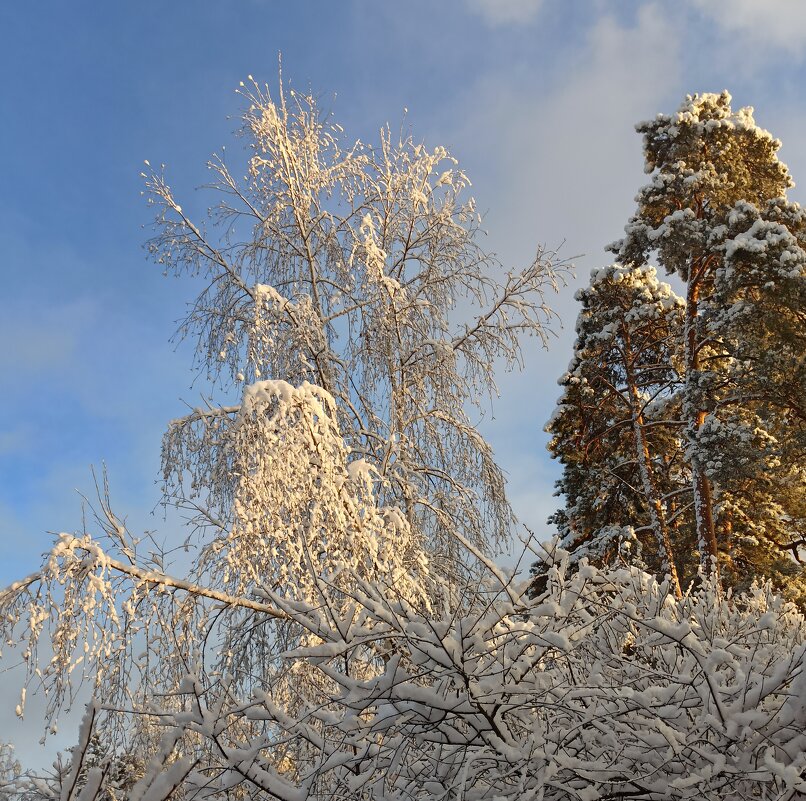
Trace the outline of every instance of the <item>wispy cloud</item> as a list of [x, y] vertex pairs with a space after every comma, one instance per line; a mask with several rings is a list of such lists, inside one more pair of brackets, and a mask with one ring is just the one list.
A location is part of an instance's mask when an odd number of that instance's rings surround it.
[[788, 57], [803, 59], [806, 42], [806, 3], [800, 0], [698, 0], [691, 0], [694, 7], [715, 22], [726, 36], [739, 37], [749, 56], [760, 48], [778, 55], [784, 49]]
[[501, 26], [527, 23], [536, 18], [543, 4], [543, 0], [466, 0], [470, 10], [482, 16], [487, 23], [493, 26]]
[[[581, 262], [584, 272], [605, 260], [604, 245], [619, 237], [632, 209], [635, 192], [644, 180], [640, 138], [634, 132], [633, 123], [678, 105], [681, 81], [679, 62], [679, 32], [657, 4], [644, 6], [631, 25], [624, 25], [608, 15], [595, 22], [588, 35], [586, 53], [579, 53], [555, 85], [541, 95], [524, 79], [496, 74], [490, 75], [472, 89], [457, 117], [465, 121], [461, 137], [473, 150], [473, 160], [485, 164], [485, 174], [473, 173], [480, 198], [498, 198], [485, 223], [495, 235], [494, 246], [510, 264], [528, 259], [539, 241], [554, 246], [564, 241], [563, 255], [587, 254]], [[568, 292], [561, 310], [566, 320], [573, 320], [577, 309]]]

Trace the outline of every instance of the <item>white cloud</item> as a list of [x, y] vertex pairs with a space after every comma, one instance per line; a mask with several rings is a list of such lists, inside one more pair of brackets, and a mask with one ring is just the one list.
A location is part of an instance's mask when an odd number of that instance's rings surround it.
[[802, 49], [806, 43], [806, 4], [801, 0], [691, 0], [695, 8], [714, 20], [725, 34], [738, 36], [743, 44], [749, 47], [761, 47], [767, 50], [780, 48], [786, 50], [788, 55], [802, 56]]
[[[470, 150], [477, 165], [470, 170], [483, 209], [487, 198], [498, 198], [484, 222], [491, 234], [491, 244], [510, 265], [530, 259], [539, 241], [554, 247], [564, 241], [563, 256], [587, 255], [578, 261], [581, 281], [585, 281], [589, 270], [608, 260], [603, 246], [619, 237], [632, 210], [635, 193], [645, 180], [640, 137], [634, 133], [635, 122], [675, 108], [682, 94], [679, 64], [678, 31], [657, 4], [643, 6], [632, 26], [624, 26], [608, 16], [597, 21], [587, 37], [586, 50], [562, 53], [561, 58], [569, 65], [544, 96], [537, 94], [529, 83], [533, 76], [490, 75], [467, 95], [468, 107], [456, 112], [464, 121], [459, 152]], [[563, 295], [562, 309], [567, 333], [553, 352], [561, 352], [556, 362], [565, 365], [576, 306], [570, 290]]]
[[474, 12], [482, 16], [489, 25], [498, 26], [527, 23], [534, 19], [540, 10], [544, 0], [467, 0], [469, 8]]

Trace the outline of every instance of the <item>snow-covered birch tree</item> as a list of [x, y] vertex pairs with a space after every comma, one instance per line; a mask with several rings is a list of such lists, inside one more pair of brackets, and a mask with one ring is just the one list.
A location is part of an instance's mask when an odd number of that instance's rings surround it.
[[[541, 252], [527, 269], [507, 273], [480, 245], [480, 218], [467, 191], [470, 182], [444, 147], [430, 148], [384, 129], [374, 147], [348, 139], [340, 126], [319, 111], [314, 98], [280, 88], [276, 100], [255, 83], [241, 90], [246, 104], [242, 133], [250, 148], [243, 181], [222, 157], [209, 162], [213, 208], [207, 225], [192, 220], [161, 173], [147, 176], [148, 199], [157, 209], [157, 231], [148, 249], [165, 271], [198, 275], [205, 283], [179, 333], [196, 340], [199, 369], [227, 390], [265, 378], [280, 378], [298, 386], [305, 380], [324, 389], [335, 402], [335, 416], [349, 450], [349, 461], [363, 459], [374, 475], [382, 502], [397, 506], [424, 542], [439, 573], [454, 580], [462, 573], [457, 533], [485, 551], [509, 537], [513, 516], [505, 495], [503, 474], [469, 416], [481, 412], [494, 391], [493, 363], [511, 367], [520, 362], [522, 337], [546, 338], [551, 314], [543, 295], [556, 281], [548, 253]], [[198, 525], [211, 526], [215, 536], [228, 537], [233, 520], [233, 474], [221, 448], [238, 405], [199, 410], [171, 425], [165, 439], [165, 479], [172, 500], [194, 511]]]

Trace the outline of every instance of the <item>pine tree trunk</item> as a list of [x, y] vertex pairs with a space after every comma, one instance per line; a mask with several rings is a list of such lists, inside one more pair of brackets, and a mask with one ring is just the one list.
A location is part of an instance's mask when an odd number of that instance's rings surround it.
[[706, 576], [713, 572], [718, 578], [719, 569], [717, 544], [714, 521], [711, 484], [701, 464], [695, 446], [698, 432], [706, 417], [706, 411], [700, 408], [698, 383], [700, 370], [699, 345], [696, 332], [701, 271], [704, 266], [701, 259], [692, 266], [688, 279], [685, 316], [685, 362], [686, 374], [683, 413], [687, 421], [687, 431], [691, 453], [692, 485], [698, 547], [700, 554], [700, 563]]
[[639, 469], [652, 521], [652, 525], [658, 542], [660, 554], [666, 570], [670, 578], [671, 584], [675, 597], [682, 598], [682, 592], [674, 556], [674, 552], [664, 510], [651, 473], [651, 460], [643, 428], [644, 424], [642, 416], [638, 415], [634, 420], [634, 428]]
[[[674, 556], [674, 552], [663, 506], [653, 476], [651, 458], [645, 432], [645, 423], [639, 394], [632, 364], [628, 360], [625, 369], [631, 404], [632, 426], [635, 440], [637, 460], [644, 493], [649, 510], [653, 529], [658, 543], [660, 556], [664, 567], [670, 578], [672, 589], [676, 598], [682, 598], [682, 592]], [[630, 338], [625, 326], [623, 330], [626, 352], [630, 352]]]

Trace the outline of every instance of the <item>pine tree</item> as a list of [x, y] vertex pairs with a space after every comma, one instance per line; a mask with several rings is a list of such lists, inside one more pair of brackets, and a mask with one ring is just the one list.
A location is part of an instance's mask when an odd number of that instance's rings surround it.
[[16, 781], [21, 774], [22, 768], [15, 755], [15, 750], [13, 746], [4, 742], [0, 741], [0, 801], [9, 801], [12, 797], [14, 793], [14, 786]]
[[[793, 184], [786, 167], [776, 156], [781, 143], [755, 124], [750, 107], [732, 112], [729, 93], [688, 96], [675, 115], [661, 115], [636, 127], [643, 134], [646, 168], [653, 178], [639, 193], [637, 210], [626, 227], [626, 236], [609, 247], [624, 265], [644, 266], [653, 253], [668, 273], [677, 275], [685, 284], [685, 307], [682, 334], [682, 415], [685, 423], [686, 459], [690, 465], [698, 547], [706, 570], [734, 564], [736, 575], [751, 566], [753, 575], [786, 577], [791, 563], [780, 557], [796, 553], [802, 540], [803, 471], [802, 399], [803, 394], [802, 337], [804, 264], [801, 209], [786, 200], [786, 190]], [[758, 525], [751, 522], [757, 510], [764, 510]]]
[[566, 497], [566, 507], [554, 517], [564, 537], [563, 545], [576, 553], [605, 560], [611, 555], [614, 538], [638, 534], [644, 563], [662, 575], [668, 574], [675, 594], [682, 593], [677, 562], [683, 554], [675, 554], [667, 500], [675, 495], [675, 487], [669, 487], [669, 469], [678, 449], [678, 420], [656, 415], [670, 412], [679, 380], [675, 358], [683, 305], [668, 285], [658, 282], [653, 268], [624, 268], [617, 265], [593, 272], [589, 287], [576, 294], [583, 307], [577, 320], [575, 355], [560, 383], [565, 387], [556, 413], [546, 429], [554, 435], [548, 447], [564, 468], [557, 490]]
[[95, 731], [91, 734], [89, 742], [76, 778], [76, 786], [79, 791], [87, 785], [90, 773], [94, 769], [99, 770], [104, 778], [96, 797], [98, 801], [123, 801], [136, 783], [144, 775], [145, 766], [143, 742], [148, 740], [143, 737], [142, 726], [133, 729], [141, 739], [137, 748], [131, 748], [127, 751], [120, 749], [110, 752], [109, 738], [102, 736], [101, 732]]
[[752, 205], [738, 204], [730, 216], [721, 246], [724, 262], [715, 273], [713, 298], [703, 312], [705, 327], [719, 345], [720, 384], [713, 390], [716, 402], [700, 434], [705, 447], [715, 454], [708, 468], [717, 489], [724, 566], [732, 573], [731, 583], [741, 586], [752, 576], [769, 575], [793, 597], [806, 598], [806, 587], [799, 565], [806, 526], [806, 405], [806, 338], [803, 327], [806, 316], [806, 253], [803, 249], [805, 213], [795, 205], [782, 201], [770, 204], [762, 213]]

